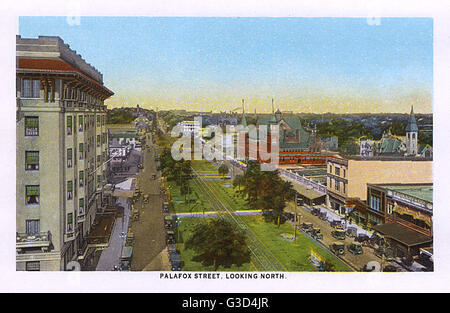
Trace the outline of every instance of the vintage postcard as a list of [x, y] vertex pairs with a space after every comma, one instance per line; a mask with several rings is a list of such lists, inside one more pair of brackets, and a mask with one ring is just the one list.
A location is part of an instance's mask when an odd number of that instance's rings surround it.
[[358, 273], [358, 277], [405, 277], [425, 272], [435, 274], [434, 182], [437, 169], [434, 160], [434, 64], [435, 20], [431, 17], [393, 17], [246, 16], [143, 16], [75, 14], [68, 16], [18, 15], [15, 43], [15, 273], [68, 271], [87, 275], [99, 271], [104, 278], [135, 272], [149, 272], [155, 284], [187, 283], [276, 284], [292, 285], [303, 274], [312, 279], [323, 272], [329, 280], [340, 273]]

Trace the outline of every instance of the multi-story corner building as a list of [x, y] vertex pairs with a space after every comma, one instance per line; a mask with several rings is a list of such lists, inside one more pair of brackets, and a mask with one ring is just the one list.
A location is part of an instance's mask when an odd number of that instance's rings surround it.
[[346, 202], [352, 199], [367, 202], [367, 184], [408, 183], [433, 183], [432, 170], [432, 159], [420, 157], [380, 157], [365, 158], [358, 156], [350, 156], [345, 158], [332, 157], [327, 159], [327, 202], [331, 208], [343, 215], [346, 213]]
[[86, 238], [89, 233], [97, 212], [102, 208], [103, 187], [106, 183], [107, 132], [106, 127], [106, 107], [103, 101], [114, 94], [104, 86], [102, 74], [84, 60], [58, 37], [39, 36], [36, 40], [17, 36], [16, 43], [17, 70], [16, 75], [17, 113], [16, 136], [17, 140], [16, 159], [17, 164], [16, 199], [16, 223], [17, 233], [16, 244], [17, 252], [16, 256], [17, 270], [66, 270], [69, 262], [74, 261], [86, 246]]

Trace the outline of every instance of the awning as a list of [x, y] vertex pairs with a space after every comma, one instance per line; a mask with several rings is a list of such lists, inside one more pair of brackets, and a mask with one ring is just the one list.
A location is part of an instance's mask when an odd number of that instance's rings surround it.
[[311, 200], [325, 196], [326, 195], [312, 189], [308, 189], [307, 187], [296, 184], [294, 183], [292, 184], [295, 191], [296, 191], [303, 196]]
[[432, 242], [432, 238], [419, 233], [401, 225], [396, 223], [389, 224], [385, 224], [373, 226], [374, 230], [380, 233], [384, 236], [390, 238], [407, 246], [411, 247]]

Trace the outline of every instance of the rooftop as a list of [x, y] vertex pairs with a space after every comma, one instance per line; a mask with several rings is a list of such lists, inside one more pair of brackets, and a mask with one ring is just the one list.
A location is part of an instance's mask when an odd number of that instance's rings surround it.
[[389, 190], [419, 199], [432, 203], [433, 201], [433, 185], [429, 184], [386, 184], [382, 185], [377, 185], [387, 190]]

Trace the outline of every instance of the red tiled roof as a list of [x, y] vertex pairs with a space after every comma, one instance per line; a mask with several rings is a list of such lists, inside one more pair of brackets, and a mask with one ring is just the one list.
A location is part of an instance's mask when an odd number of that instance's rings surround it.
[[19, 58], [18, 63], [18, 68], [20, 69], [43, 70], [50, 71], [73, 72], [77, 73], [99, 86], [103, 89], [107, 90], [109, 93], [114, 94], [103, 85], [94, 79], [93, 79], [64, 61], [61, 60], [47, 59]]

